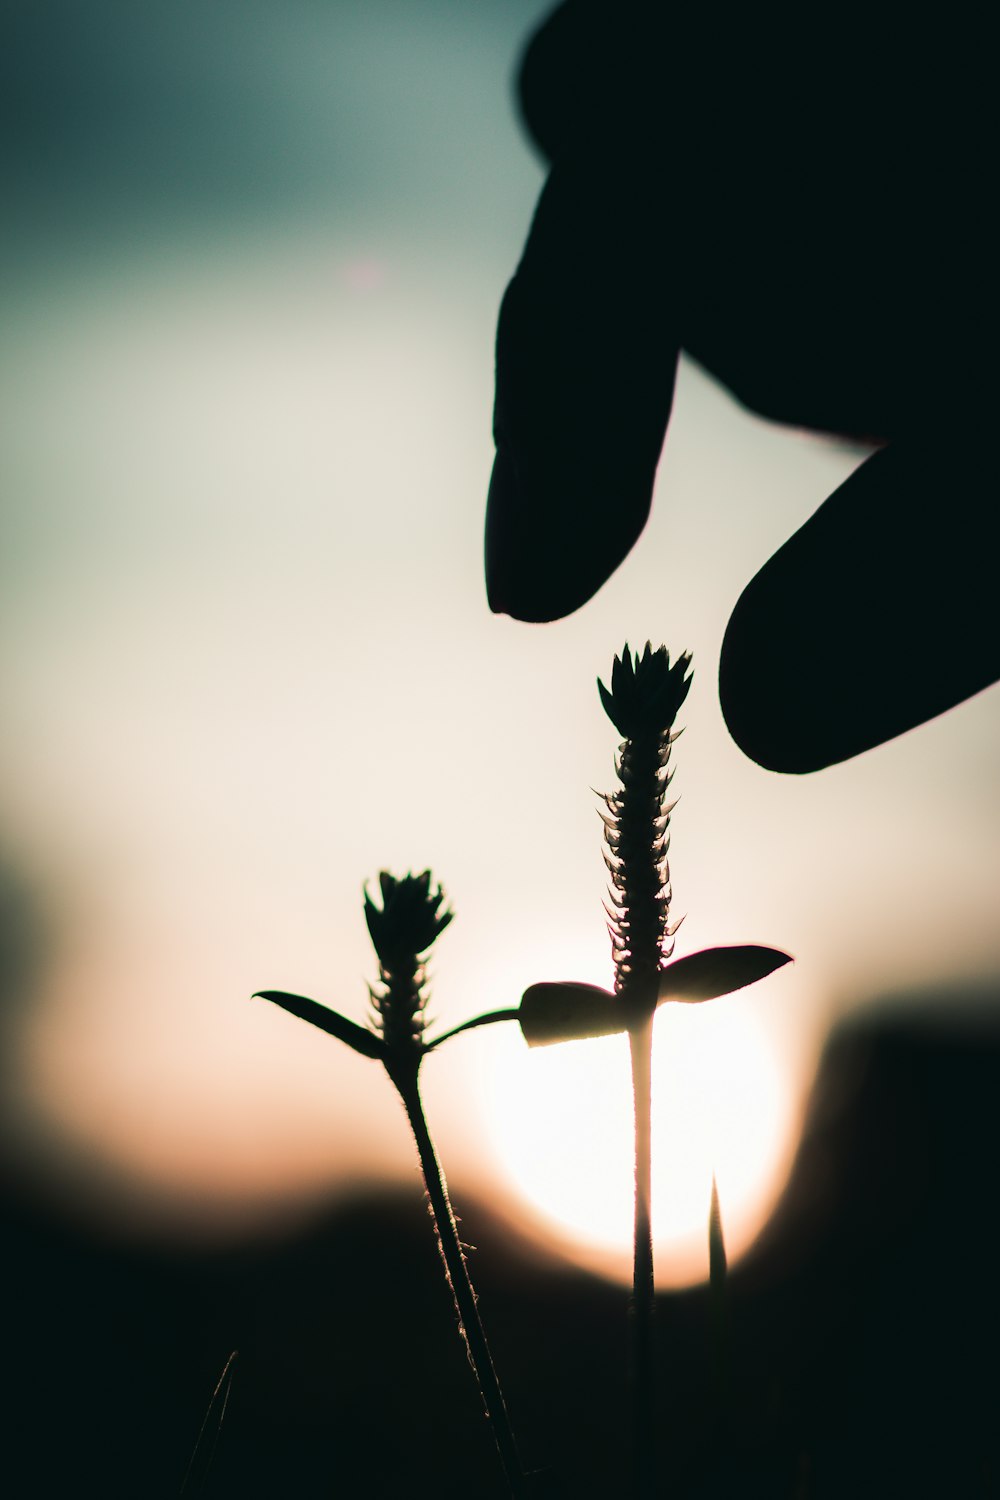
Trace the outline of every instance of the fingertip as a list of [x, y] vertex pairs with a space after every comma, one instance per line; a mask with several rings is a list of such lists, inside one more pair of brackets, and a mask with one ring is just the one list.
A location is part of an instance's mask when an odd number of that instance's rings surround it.
[[765, 770], [798, 776], [822, 769], [843, 757], [831, 750], [837, 725], [823, 720], [821, 697], [802, 689], [818, 669], [817, 663], [798, 659], [780, 608], [772, 594], [770, 573], [765, 569], [752, 580], [737, 602], [725, 632], [720, 656], [719, 677], [720, 705], [729, 733], [743, 753]]
[[485, 568], [487, 599], [491, 611], [528, 623], [549, 623], [566, 617], [588, 602], [623, 560], [641, 530], [648, 512], [648, 499], [639, 519], [610, 532], [608, 526], [587, 524], [590, 517], [606, 508], [607, 496], [590, 491], [569, 463], [561, 476], [530, 471], [525, 475], [502, 444], [496, 452], [488, 493], [485, 535]]
[[880, 451], [860, 466], [749, 582], [731, 615], [722, 646], [719, 677], [720, 706], [732, 737], [748, 757], [766, 769], [787, 774], [807, 774], [842, 762], [881, 745], [956, 706], [1000, 677], [1000, 645], [995, 626], [995, 552], [992, 545], [992, 461], [983, 444], [909, 439]]
[[497, 449], [488, 498], [485, 549], [487, 591], [491, 609], [528, 621], [551, 621], [568, 615], [591, 598], [627, 555], [648, 518], [656, 469], [672, 402], [679, 346], [661, 271], [652, 248], [648, 186], [636, 172], [624, 181], [596, 158], [554, 169], [544, 191], [521, 263], [503, 298], [498, 322], [494, 429]]

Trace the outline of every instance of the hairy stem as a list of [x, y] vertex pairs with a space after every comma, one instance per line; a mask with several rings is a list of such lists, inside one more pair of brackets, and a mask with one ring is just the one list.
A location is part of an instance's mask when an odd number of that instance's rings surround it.
[[446, 1184], [428, 1128], [415, 1073], [412, 1080], [394, 1081], [402, 1099], [415, 1139], [448, 1282], [452, 1292], [461, 1329], [511, 1495], [519, 1500], [527, 1495], [526, 1481], [519, 1460], [509, 1418], [479, 1313]]
[[649, 1500], [655, 1489], [654, 1417], [655, 1407], [655, 1373], [653, 1344], [654, 1280], [651, 1216], [651, 1054], [653, 1021], [651, 1015], [629, 1030], [635, 1117], [635, 1180], [634, 1261], [632, 1316], [632, 1357], [634, 1441], [634, 1493], [637, 1500]]

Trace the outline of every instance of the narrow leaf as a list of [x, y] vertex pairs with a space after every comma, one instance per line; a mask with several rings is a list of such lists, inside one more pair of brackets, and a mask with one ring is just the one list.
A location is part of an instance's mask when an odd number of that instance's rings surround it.
[[717, 1410], [717, 1420], [721, 1427], [726, 1420], [728, 1377], [728, 1333], [726, 1299], [727, 1259], [716, 1178], [713, 1172], [711, 1203], [709, 1222], [709, 1252], [712, 1337], [715, 1371]]
[[709, 1226], [710, 1283], [713, 1301], [718, 1304], [722, 1300], [727, 1272], [727, 1259], [716, 1178], [713, 1173]]
[[253, 998], [264, 998], [342, 1041], [362, 1055], [375, 1059], [384, 1059], [385, 1049], [383, 1041], [372, 1032], [312, 999], [278, 991], [257, 992]]
[[234, 1376], [234, 1367], [238, 1358], [238, 1351], [234, 1349], [229, 1356], [210, 1400], [181, 1486], [180, 1495], [206, 1492], [208, 1475], [211, 1468], [225, 1416]]
[[475, 1017], [451, 1029], [427, 1044], [425, 1050], [429, 1052], [440, 1046], [444, 1042], [461, 1033], [489, 1024], [507, 1021], [518, 1021], [520, 1012], [516, 1009], [503, 1009]]
[[596, 1037], [624, 1031], [627, 1023], [621, 1006], [614, 994], [596, 986], [572, 982], [542, 983], [531, 986], [524, 992], [518, 1014], [524, 1037], [530, 1046], [546, 1045], [558, 1042]]
[[757, 944], [707, 949], [685, 957], [667, 965], [661, 973], [659, 984], [659, 1003], [670, 1001], [697, 1003], [730, 993], [756, 982], [792, 960], [789, 954]]

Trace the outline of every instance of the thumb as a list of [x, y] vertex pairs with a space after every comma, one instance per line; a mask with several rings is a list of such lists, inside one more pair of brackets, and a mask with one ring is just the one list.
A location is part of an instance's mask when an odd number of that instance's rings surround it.
[[851, 758], [933, 718], [1000, 678], [1000, 641], [996, 626], [996, 559], [993, 454], [974, 430], [955, 438], [911, 434], [870, 457], [777, 552], [745, 589], [731, 616], [722, 648], [719, 685], [722, 708], [731, 734], [747, 755], [769, 770], [802, 774]]
[[639, 163], [625, 166], [603, 153], [556, 165], [544, 189], [520, 265], [504, 296], [498, 324], [494, 429], [497, 452], [488, 498], [485, 554], [489, 607], [529, 621], [554, 620], [570, 613], [592, 597], [628, 553], [648, 518], [655, 472], [672, 403], [678, 351], [676, 324], [665, 289], [671, 280], [664, 264], [652, 182]]

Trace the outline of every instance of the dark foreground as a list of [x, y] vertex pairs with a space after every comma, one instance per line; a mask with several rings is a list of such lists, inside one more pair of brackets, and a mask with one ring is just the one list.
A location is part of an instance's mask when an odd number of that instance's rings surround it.
[[[935, 1021], [911, 1009], [843, 1029], [828, 1048], [791, 1187], [766, 1239], [730, 1277], [730, 1416], [719, 1421], [709, 1358], [709, 1305], [704, 1291], [661, 1298], [663, 1496], [788, 1500], [1000, 1495], [997, 1431], [1000, 1314], [995, 1237], [1000, 1098], [1000, 1009], [985, 995]], [[280, 1242], [184, 1255], [150, 1251], [87, 1233], [8, 1181], [3, 1204], [5, 1365], [10, 1382], [3, 1465], [17, 1495], [95, 1494], [106, 1500], [176, 1500], [213, 1385], [233, 1347], [240, 1359], [211, 1471], [184, 1493], [222, 1500], [262, 1497], [502, 1496], [503, 1490], [454, 1326], [420, 1192], [357, 1200]], [[483, 1310], [527, 1466], [539, 1469], [539, 1496], [614, 1497], [627, 1494], [626, 1304], [623, 1292], [541, 1258], [480, 1204], [461, 1204]]]

